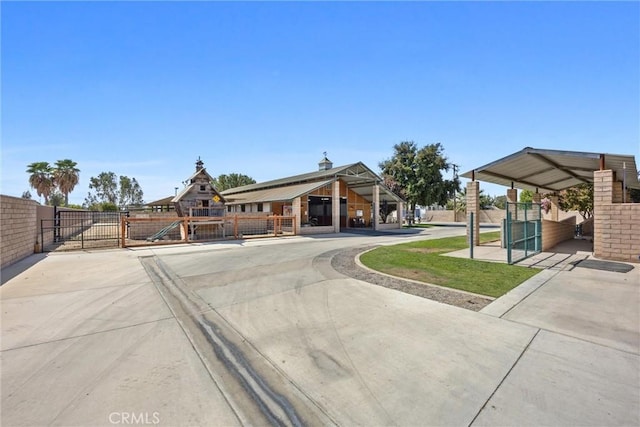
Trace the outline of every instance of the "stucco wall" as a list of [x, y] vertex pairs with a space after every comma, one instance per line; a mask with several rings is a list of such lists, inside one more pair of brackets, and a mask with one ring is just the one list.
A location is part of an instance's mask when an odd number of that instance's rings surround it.
[[1, 213], [0, 218], [1, 266], [3, 268], [21, 259], [34, 253], [34, 246], [36, 242], [37, 230], [37, 210], [38, 204], [36, 201], [2, 195], [0, 195], [0, 209]]

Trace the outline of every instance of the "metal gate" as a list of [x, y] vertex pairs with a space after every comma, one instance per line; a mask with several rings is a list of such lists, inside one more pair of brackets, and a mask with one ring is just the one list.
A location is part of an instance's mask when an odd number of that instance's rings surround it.
[[541, 205], [538, 203], [516, 203], [508, 202], [506, 208], [506, 219], [505, 230], [506, 236], [507, 258], [508, 263], [512, 264], [520, 261], [540, 252], [542, 245], [542, 226]]
[[96, 248], [119, 247], [120, 239], [120, 217], [128, 216], [128, 212], [108, 212], [65, 210], [55, 210], [53, 219], [41, 219], [40, 238], [43, 251], [83, 249], [88, 248]]

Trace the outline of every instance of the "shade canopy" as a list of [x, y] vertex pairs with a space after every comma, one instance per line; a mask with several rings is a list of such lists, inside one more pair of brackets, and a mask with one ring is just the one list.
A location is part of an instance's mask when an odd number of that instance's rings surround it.
[[522, 150], [485, 165], [463, 173], [462, 177], [516, 188], [532, 190], [544, 190], [552, 192], [557, 192], [584, 183], [593, 183], [593, 171], [604, 170], [614, 170], [617, 181], [625, 181], [628, 188], [640, 188], [637, 168], [634, 156], [615, 154], [551, 150], [526, 147]]

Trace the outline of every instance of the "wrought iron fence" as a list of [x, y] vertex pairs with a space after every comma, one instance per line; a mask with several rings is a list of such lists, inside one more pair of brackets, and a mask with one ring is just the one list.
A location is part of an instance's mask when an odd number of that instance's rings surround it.
[[129, 212], [118, 212], [74, 211], [55, 211], [53, 218], [41, 219], [40, 230], [40, 239], [43, 251], [80, 249], [104, 247], [118, 247], [120, 243], [120, 219], [127, 216]]

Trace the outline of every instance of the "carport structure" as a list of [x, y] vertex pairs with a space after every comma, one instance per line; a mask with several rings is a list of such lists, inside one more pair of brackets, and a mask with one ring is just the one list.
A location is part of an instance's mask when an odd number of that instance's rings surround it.
[[539, 149], [527, 147], [517, 152], [460, 175], [471, 180], [467, 185], [467, 236], [473, 235], [474, 246], [479, 244], [479, 224], [477, 220], [472, 223], [471, 217], [479, 218], [480, 209], [480, 181], [507, 186], [507, 203], [517, 203], [517, 188], [534, 191], [534, 204], [540, 204], [543, 193], [551, 193], [551, 220], [541, 220], [541, 250], [546, 250], [565, 240], [572, 238], [574, 224], [558, 222], [558, 192], [583, 183], [592, 183], [594, 188], [593, 234], [594, 242], [594, 255], [599, 258], [639, 263], [640, 249], [640, 204], [632, 203], [628, 192], [629, 188], [640, 188], [637, 168], [634, 156], [630, 155]]

